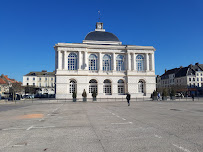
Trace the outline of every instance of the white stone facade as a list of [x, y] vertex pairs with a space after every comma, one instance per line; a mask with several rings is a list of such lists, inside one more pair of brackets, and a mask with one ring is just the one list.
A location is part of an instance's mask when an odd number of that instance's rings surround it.
[[[94, 84], [97, 90], [98, 98], [123, 98], [128, 91], [131, 95], [131, 97], [150, 97], [151, 93], [156, 89], [155, 76], [154, 51], [155, 51], [154, 47], [150, 46], [121, 45], [121, 42], [102, 41], [98, 41], [84, 40], [83, 43], [59, 43], [54, 46], [55, 50], [55, 59], [56, 81], [56, 98], [60, 99], [65, 98], [72, 98], [72, 89], [73, 87], [71, 83], [74, 81], [74, 87], [78, 98], [82, 98], [82, 94], [84, 89], [85, 89], [87, 93], [87, 97], [92, 97], [92, 91], [89, 92], [90, 86], [91, 85], [90, 80], [94, 80], [96, 83]], [[123, 82], [120, 90], [118, 81]], [[95, 61], [91, 60], [91, 56], [95, 57]], [[104, 83], [108, 81], [107, 87]], [[119, 63], [119, 56], [121, 61]], [[108, 56], [107, 61], [105, 58]], [[70, 66], [71, 63], [74, 66]], [[122, 68], [119, 64], [121, 63]], [[137, 58], [141, 57], [141, 59]]]
[[23, 76], [23, 86], [32, 86], [37, 88], [41, 88], [38, 91], [39, 94], [55, 94], [55, 75], [54, 73], [56, 72], [49, 72], [44, 71], [40, 72], [31, 72]]

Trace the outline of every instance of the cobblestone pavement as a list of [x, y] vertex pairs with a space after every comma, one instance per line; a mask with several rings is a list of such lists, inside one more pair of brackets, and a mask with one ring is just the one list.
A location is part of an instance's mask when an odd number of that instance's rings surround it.
[[0, 104], [0, 151], [5, 152], [38, 152], [42, 151], [53, 152], [135, 152], [203, 152], [203, 101], [199, 100], [194, 102], [190, 101], [169, 101], [165, 102], [161, 101], [151, 102], [153, 101], [137, 102], [133, 101], [129, 107], [126, 101], [112, 102], [100, 101], [102, 102], [72, 102], [52, 100], [30, 100], [28, 101], [20, 101], [16, 103], [10, 102], [8, 104], [4, 103]]

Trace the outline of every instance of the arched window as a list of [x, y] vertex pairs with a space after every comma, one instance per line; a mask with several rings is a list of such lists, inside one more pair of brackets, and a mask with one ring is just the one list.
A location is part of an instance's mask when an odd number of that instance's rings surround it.
[[77, 55], [74, 53], [70, 53], [68, 57], [68, 70], [77, 70]]
[[122, 55], [118, 55], [116, 58], [116, 71], [123, 71], [124, 69], [124, 56]]
[[118, 79], [118, 94], [122, 95], [125, 94], [125, 86], [124, 81], [120, 79], [119, 81]]
[[111, 95], [111, 81], [107, 79], [105, 81], [104, 79], [104, 84], [103, 91], [105, 95]]
[[92, 71], [96, 71], [97, 69], [97, 56], [95, 54], [91, 54], [89, 57], [89, 70]]
[[144, 71], [144, 57], [141, 55], [137, 55], [136, 59], [136, 63], [137, 71]]
[[70, 82], [69, 93], [72, 93], [77, 91], [77, 90], [76, 87], [77, 89], [77, 84], [75, 80], [70, 80]]
[[143, 81], [139, 81], [138, 84], [138, 93], [144, 93], [144, 85]]
[[110, 71], [111, 69], [111, 59], [110, 55], [106, 55], [108, 54], [104, 55], [103, 60], [103, 71]]
[[93, 93], [95, 91], [97, 94], [97, 81], [95, 79], [91, 79], [89, 82], [89, 93]]

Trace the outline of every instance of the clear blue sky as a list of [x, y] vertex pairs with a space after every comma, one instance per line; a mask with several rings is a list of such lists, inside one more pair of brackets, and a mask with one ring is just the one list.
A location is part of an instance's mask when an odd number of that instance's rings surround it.
[[0, 59], [1, 63], [0, 70], [0, 74], [5, 74], [22, 82], [22, 76], [31, 71], [39, 71], [44, 70], [53, 71], [55, 67], [54, 52], [53, 46], [57, 43], [63, 42], [74, 43], [82, 43], [87, 33], [95, 29], [95, 25], [98, 20], [98, 10], [100, 10], [102, 15], [101, 20], [104, 24], [106, 31], [114, 33], [120, 40], [123, 44], [132, 45], [154, 46], [156, 49], [155, 55], [156, 75], [163, 74], [164, 70], [181, 66], [186, 66], [198, 62], [203, 64], [203, 0], [124, 0], [121, 1], [117, 0], [113, 1], [109, 0], [76, 0], [72, 1], [64, 0], [1, 0], [0, 5]]

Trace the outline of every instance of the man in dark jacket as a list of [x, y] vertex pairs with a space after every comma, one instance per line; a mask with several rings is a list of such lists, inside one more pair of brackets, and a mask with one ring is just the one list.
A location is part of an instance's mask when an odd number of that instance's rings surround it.
[[130, 105], [130, 100], [131, 96], [128, 92], [126, 96], [126, 97], [128, 104], [129, 107]]

